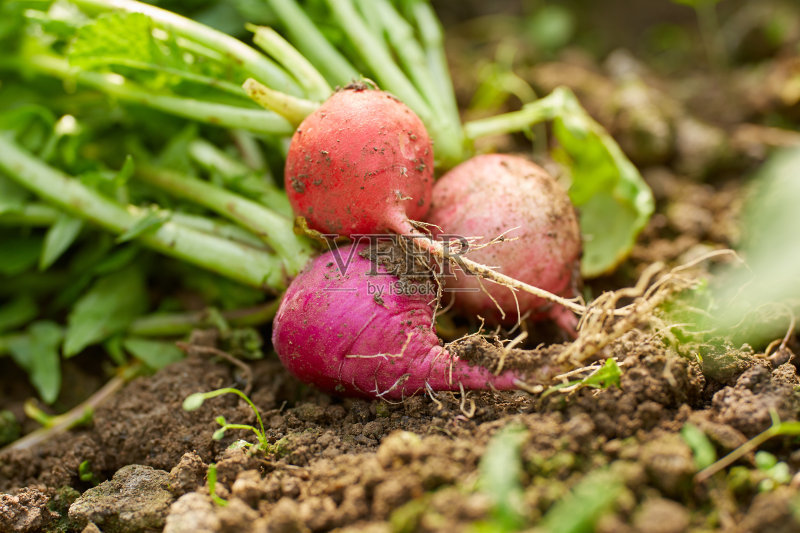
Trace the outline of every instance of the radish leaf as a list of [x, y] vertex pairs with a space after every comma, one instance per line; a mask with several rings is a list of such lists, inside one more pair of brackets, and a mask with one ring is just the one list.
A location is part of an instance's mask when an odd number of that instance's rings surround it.
[[45, 237], [44, 242], [39, 260], [39, 270], [45, 270], [48, 268], [69, 248], [78, 236], [83, 226], [83, 221], [79, 219], [66, 214], [61, 214], [54, 224], [50, 228]]
[[63, 348], [65, 357], [71, 357], [90, 345], [103, 340], [116, 333], [123, 331], [133, 319], [140, 315], [146, 308], [147, 300], [143, 274], [133, 265], [124, 269], [99, 279], [88, 290], [77, 302], [69, 315], [66, 335]]

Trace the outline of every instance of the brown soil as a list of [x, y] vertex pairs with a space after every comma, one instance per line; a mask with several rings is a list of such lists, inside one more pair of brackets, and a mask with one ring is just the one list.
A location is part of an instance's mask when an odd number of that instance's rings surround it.
[[[714, 380], [695, 362], [688, 361], [642, 333], [634, 332], [611, 347], [624, 369], [619, 388], [580, 389], [569, 394], [554, 393], [541, 400], [527, 393], [441, 393], [434, 397], [415, 397], [398, 404], [334, 399], [297, 383], [272, 359], [254, 364], [253, 400], [261, 411], [271, 450], [254, 454], [226, 447], [248, 433], [232, 431], [220, 441], [211, 440], [219, 414], [231, 422], [257, 423], [245, 403], [230, 395], [210, 400], [197, 411], [185, 413], [180, 405], [188, 394], [234, 384], [236, 379], [229, 367], [194, 355], [150, 377], [138, 378], [95, 413], [92, 425], [32, 449], [4, 454], [0, 475], [0, 530], [37, 531], [58, 526], [75, 531], [91, 521], [105, 531], [159, 530], [166, 523], [166, 531], [196, 531], [198, 515], [208, 531], [324, 531], [336, 528], [352, 531], [459, 531], [492, 517], [491, 496], [476, 489], [478, 466], [491, 436], [511, 423], [526, 428], [521, 450], [526, 521], [533, 524], [585, 474], [606, 468], [625, 486], [624, 495], [598, 525], [600, 531], [653, 531], [684, 531], [686, 527], [734, 530], [735, 524], [769, 522], [773, 527], [796, 528], [789, 489], [759, 494], [757, 473], [731, 487], [723, 473], [703, 485], [692, 482], [696, 469], [691, 450], [678, 434], [687, 420], [703, 430], [722, 454], [769, 427], [771, 409], [784, 419], [794, 418], [800, 406], [794, 389], [800, 382], [793, 361], [774, 366], [764, 359], [744, 353]], [[231, 502], [223, 508], [208, 499], [207, 465], [215, 461], [219, 477], [215, 493]], [[795, 467], [800, 460], [788, 442], [777, 439], [768, 446]], [[88, 461], [97, 481], [114, 478], [93, 488], [77, 476], [81, 462]], [[146, 501], [124, 500], [125, 488]], [[126, 465], [146, 465], [132, 475]], [[114, 496], [111, 504], [101, 496], [105, 491]]]
[[[598, 358], [615, 357], [622, 371], [619, 386], [551, 392], [542, 391], [445, 393], [413, 397], [399, 403], [332, 398], [298, 382], [287, 373], [274, 356], [252, 363], [252, 398], [263, 419], [269, 450], [254, 452], [232, 445], [240, 438], [256, 442], [250, 431], [229, 430], [221, 440], [212, 440], [219, 415], [231, 423], [257, 424], [252, 410], [235, 395], [208, 400], [198, 411], [184, 412], [182, 402], [191, 393], [244, 384], [239, 368], [195, 354], [152, 375], [135, 379], [96, 411], [90, 425], [58, 436], [36, 447], [0, 453], [0, 532], [69, 531], [268, 532], [346, 531], [351, 532], [528, 531], [579, 531], [661, 533], [689, 531], [764, 532], [800, 531], [800, 476], [778, 482], [749, 455], [704, 482], [697, 479], [696, 455], [681, 432], [689, 423], [705, 435], [719, 458], [769, 427], [774, 417], [796, 421], [800, 415], [797, 339], [766, 357], [762, 347], [732, 346], [677, 350], [652, 331], [641, 327], [604, 348]], [[650, 73], [626, 54], [612, 56], [602, 64], [569, 50], [556, 60], [521, 68], [521, 75], [543, 94], [559, 84], [569, 84], [594, 116], [610, 130], [641, 169], [657, 198], [657, 211], [630, 258], [614, 275], [591, 282], [593, 293], [628, 286], [655, 260], [676, 266], [709, 250], [738, 243], [737, 219], [744, 192], [743, 178], [764, 155], [763, 132], [734, 128], [739, 121], [755, 122], [769, 114], [797, 114], [797, 104], [776, 96], [790, 61], [783, 57], [764, 64], [765, 82], [756, 93], [753, 75], [742, 68], [727, 85], [713, 76], [690, 74], [678, 81]], [[512, 503], [497, 502], [486, 478], [505, 474], [480, 469], [493, 435], [510, 426], [522, 428], [520, 451], [509, 460], [506, 478], [519, 502], [515, 524], [509, 526], [499, 509]], [[23, 400], [33, 394], [9, 361], [0, 361], [0, 407], [21, 416]], [[549, 343], [537, 350], [511, 350], [504, 365], [537, 374], [564, 346]], [[761, 445], [794, 473], [800, 471], [800, 452], [794, 437], [776, 437]], [[471, 55], [451, 52], [460, 94], [469, 94], [477, 83]], [[462, 357], [477, 362], [486, 354], [487, 339], [470, 337], [449, 346]], [[619, 92], [621, 70], [641, 72], [640, 93]], [[229, 501], [225, 507], [211, 501], [207, 474], [213, 462], [217, 472], [216, 495]], [[86, 376], [71, 362], [64, 374], [77, 382], [98, 384], [97, 375]], [[724, 85], [726, 97], [710, 104], [699, 93]], [[541, 520], [558, 510], [583, 528]], [[458, 48], [475, 28], [465, 24], [452, 38]], [[601, 478], [601, 489], [587, 495], [582, 483]], [[519, 138], [497, 139], [496, 146], [518, 149]], [[529, 349], [552, 336], [534, 332]], [[444, 19], [456, 28], [461, 22], [456, 9]], [[601, 505], [604, 486], [614, 499]], [[490, 58], [491, 41], [479, 52]], [[521, 464], [518, 480], [512, 468]]]

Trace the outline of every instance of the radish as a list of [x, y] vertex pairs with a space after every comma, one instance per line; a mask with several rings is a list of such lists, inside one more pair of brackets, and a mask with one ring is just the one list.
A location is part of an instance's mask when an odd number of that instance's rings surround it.
[[397, 400], [426, 390], [426, 385], [435, 390], [484, 389], [512, 389], [520, 387], [519, 373], [506, 371], [496, 376], [487, 368], [470, 364], [448, 352], [441, 344], [432, 326], [436, 286], [429, 280], [389, 275], [385, 265], [373, 263], [369, 258], [371, 247], [357, 243], [317, 256], [290, 284], [274, 320], [272, 341], [278, 356], [289, 371], [301, 380], [332, 394], [351, 396], [374, 397]]
[[[503, 235], [503, 240], [469, 251], [466, 256], [480, 263], [495, 266], [502, 273], [550, 292], [565, 296], [575, 296], [579, 274], [581, 244], [580, 229], [575, 210], [565, 190], [541, 167], [521, 157], [502, 154], [488, 154], [474, 157], [448, 172], [434, 185], [431, 212], [427, 220], [446, 234], [485, 238], [474, 244], [486, 244], [490, 239]], [[465, 312], [478, 314], [490, 323], [513, 324], [521, 314], [530, 313], [533, 320], [550, 316], [568, 331], [574, 332], [576, 317], [565, 308], [528, 293], [513, 294], [508, 288], [486, 282], [457, 270], [445, 279], [446, 288], [453, 290], [457, 308]]]
[[388, 93], [356, 85], [336, 92], [302, 122], [292, 137], [285, 167], [285, 182], [287, 194], [296, 214], [305, 217], [310, 228], [322, 232], [348, 235], [384, 232], [408, 233], [412, 229], [407, 218], [421, 220], [428, 211], [433, 180], [433, 151], [431, 142], [423, 123], [409, 108]]
[[[429, 137], [421, 120], [399, 100], [379, 90], [368, 90], [364, 85], [355, 85], [336, 92], [317, 109], [303, 120], [292, 138], [286, 160], [285, 177], [286, 190], [296, 215], [305, 217], [309, 228], [323, 233], [351, 236], [359, 234], [394, 233], [409, 236], [416, 247], [441, 259], [450, 258], [446, 247], [417, 230], [412, 222], [421, 220], [428, 211], [433, 183], [433, 151]], [[586, 309], [575, 302], [520, 281], [466, 258], [454, 258], [462, 269], [499, 284], [556, 302], [575, 312], [582, 313]]]

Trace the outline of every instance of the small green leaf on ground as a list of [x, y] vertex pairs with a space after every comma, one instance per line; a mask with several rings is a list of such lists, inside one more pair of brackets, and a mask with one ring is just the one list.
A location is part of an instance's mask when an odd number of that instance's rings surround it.
[[558, 390], [570, 387], [580, 388], [584, 387], [601, 388], [607, 388], [613, 385], [620, 387], [621, 370], [614, 359], [608, 358], [604, 365], [588, 376], [580, 380], [575, 380], [555, 385], [550, 387], [542, 394], [541, 399], [549, 395]]
[[594, 530], [596, 522], [603, 514], [611, 509], [625, 488], [623, 481], [609, 471], [601, 470], [586, 475], [572, 490], [570, 494], [556, 503], [547, 513], [544, 517], [541, 524], [544, 530], [553, 533], [588, 533]]
[[83, 221], [79, 219], [66, 214], [61, 214], [54, 224], [50, 227], [45, 237], [44, 242], [39, 260], [39, 270], [45, 270], [51, 266], [73, 243], [78, 236], [83, 226]]
[[122, 331], [138, 316], [145, 310], [147, 302], [147, 294], [143, 275], [136, 265], [131, 265], [122, 270], [108, 275], [96, 281], [78, 301], [67, 318], [68, 325], [64, 346], [64, 357], [71, 357], [90, 345], [103, 340]]
[[180, 360], [184, 357], [184, 353], [176, 346], [174, 342], [162, 341], [136, 337], [128, 337], [123, 340], [123, 347], [135, 357], [143, 362], [148, 366], [156, 370], [162, 368], [167, 365]]
[[705, 433], [696, 426], [690, 423], [686, 423], [681, 430], [681, 436], [686, 443], [691, 449], [693, 453], [695, 465], [697, 470], [701, 470], [709, 466], [715, 462], [717, 458], [716, 450], [706, 436]]
[[55, 401], [60, 390], [61, 380], [59, 346], [63, 335], [61, 327], [52, 322], [46, 321], [33, 323], [28, 329], [25, 335], [15, 337], [8, 343], [14, 361], [27, 371], [31, 381], [44, 402], [49, 404]]
[[517, 531], [524, 523], [521, 477], [523, 472], [523, 467], [520, 453], [521, 447], [527, 436], [527, 430], [523, 427], [512, 424], [500, 430], [492, 437], [482, 458], [479, 467], [480, 474], [479, 483], [480, 490], [489, 496], [492, 501], [492, 508], [491, 523], [486, 525], [491, 527], [494, 531], [503, 532]]

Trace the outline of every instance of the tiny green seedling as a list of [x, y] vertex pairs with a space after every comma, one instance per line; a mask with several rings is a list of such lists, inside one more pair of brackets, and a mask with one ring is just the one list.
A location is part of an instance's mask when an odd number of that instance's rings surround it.
[[216, 463], [212, 463], [208, 465], [207, 478], [208, 482], [209, 494], [212, 499], [217, 505], [222, 506], [226, 506], [229, 502], [216, 494], [217, 472]]
[[765, 477], [758, 483], [758, 490], [761, 492], [769, 492], [775, 489], [779, 485], [787, 484], [791, 481], [792, 477], [789, 466], [786, 462], [780, 461], [771, 453], [764, 451], [758, 451], [755, 455], [755, 463], [758, 469]]
[[716, 450], [706, 435], [700, 428], [690, 423], [686, 423], [681, 430], [681, 436], [685, 443], [689, 446], [692, 451], [696, 468], [699, 470], [706, 468], [715, 462], [717, 458]]
[[85, 460], [80, 463], [78, 470], [79, 479], [84, 482], [90, 483], [93, 485], [97, 485], [100, 481], [99, 477], [91, 470], [91, 465], [89, 460]]
[[[213, 440], [221, 440], [224, 436], [226, 431], [230, 429], [243, 429], [252, 431], [256, 435], [257, 441], [255, 449], [265, 452], [270, 451], [270, 444], [267, 439], [262, 420], [259, 411], [249, 397], [239, 390], [234, 388], [222, 388], [216, 390], [203, 393], [195, 393], [188, 396], [183, 403], [183, 409], [186, 411], [192, 411], [201, 407], [205, 400], [226, 394], [236, 394], [246, 401], [250, 406], [255, 414], [258, 424], [258, 428], [247, 424], [232, 424], [227, 422], [223, 416], [218, 416], [215, 420], [221, 427], [214, 432], [212, 436]], [[243, 446], [254, 446], [253, 443], [243, 442]], [[211, 474], [209, 470], [209, 480]]]

